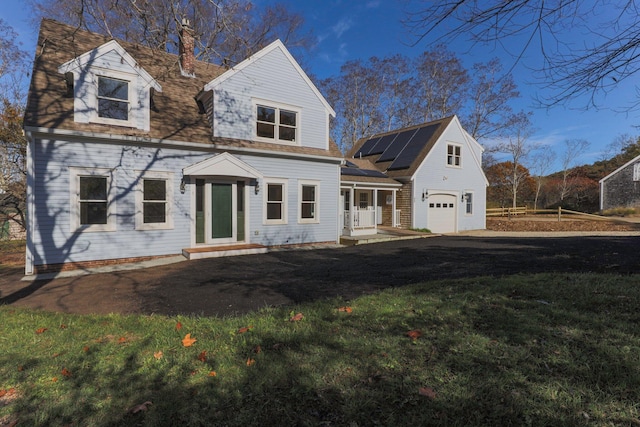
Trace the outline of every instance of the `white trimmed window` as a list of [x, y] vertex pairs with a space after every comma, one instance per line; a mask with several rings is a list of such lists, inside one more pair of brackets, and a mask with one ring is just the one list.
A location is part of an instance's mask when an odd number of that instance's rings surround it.
[[287, 224], [287, 180], [265, 179], [264, 201], [265, 205], [264, 214], [264, 224]]
[[168, 172], [145, 172], [140, 178], [137, 185], [136, 194], [136, 209], [135, 222], [137, 230], [173, 229], [172, 204], [171, 202], [173, 194], [173, 174]]
[[299, 183], [298, 193], [299, 195], [298, 222], [303, 223], [319, 223], [319, 183], [316, 181], [304, 181], [300, 180]]
[[455, 167], [461, 167], [461, 145], [447, 144], [447, 165]]
[[93, 122], [116, 125], [127, 126], [133, 126], [134, 122], [134, 113], [132, 108], [135, 100], [134, 81], [135, 77], [126, 73], [119, 73], [111, 71], [102, 73], [96, 73], [93, 80], [95, 83], [95, 106], [92, 119]]
[[299, 112], [294, 108], [285, 106], [281, 106], [258, 102], [255, 106], [256, 118], [256, 138], [261, 139], [290, 144], [297, 144], [299, 139]]
[[469, 215], [473, 214], [473, 193], [468, 192], [464, 194], [464, 199], [466, 203], [465, 209], [465, 213]]
[[640, 163], [636, 163], [633, 167], [633, 181], [640, 181]]
[[113, 169], [95, 169], [70, 167], [70, 228], [72, 232], [81, 231], [112, 231], [116, 229], [115, 201], [113, 195], [115, 186]]

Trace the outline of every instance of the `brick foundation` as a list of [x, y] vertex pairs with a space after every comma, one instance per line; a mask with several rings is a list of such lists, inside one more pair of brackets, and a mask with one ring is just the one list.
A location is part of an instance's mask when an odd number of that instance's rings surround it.
[[171, 255], [138, 257], [136, 257], [113, 259], [76, 262], [72, 262], [59, 264], [39, 265], [34, 266], [34, 274], [56, 273], [64, 271], [77, 270], [122, 264], [147, 261], [157, 259], [165, 258], [179, 255], [181, 254], [173, 254]]

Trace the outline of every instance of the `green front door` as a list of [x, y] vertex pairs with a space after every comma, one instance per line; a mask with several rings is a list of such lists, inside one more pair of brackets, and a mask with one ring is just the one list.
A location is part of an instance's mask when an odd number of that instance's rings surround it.
[[211, 183], [211, 239], [233, 238], [233, 185], [230, 183]]

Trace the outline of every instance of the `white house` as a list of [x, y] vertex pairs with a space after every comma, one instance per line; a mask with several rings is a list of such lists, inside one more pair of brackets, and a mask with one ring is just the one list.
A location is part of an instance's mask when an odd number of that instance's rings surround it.
[[341, 168], [341, 198], [343, 235], [368, 234], [374, 232], [378, 225], [420, 229], [426, 228], [435, 233], [450, 233], [485, 228], [486, 190], [488, 183], [481, 166], [481, 160], [484, 149], [464, 130], [456, 116], [376, 135], [358, 141], [347, 155], [347, 164]]
[[329, 119], [336, 114], [280, 41], [276, 41], [230, 70], [195, 60], [192, 33], [186, 22], [180, 33], [181, 48], [179, 56], [91, 33], [50, 20], [42, 20], [24, 124], [28, 142], [28, 214], [26, 274], [180, 254], [193, 258], [232, 252], [264, 251], [267, 247], [338, 241], [339, 233], [338, 212], [341, 153], [329, 139]]

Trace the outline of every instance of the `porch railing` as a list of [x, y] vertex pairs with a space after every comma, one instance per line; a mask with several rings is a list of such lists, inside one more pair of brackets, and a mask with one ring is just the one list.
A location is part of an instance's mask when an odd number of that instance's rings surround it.
[[[375, 210], [357, 210], [357, 209], [353, 211], [353, 228], [375, 228], [376, 224], [376, 214]], [[348, 211], [344, 211], [344, 221], [345, 227], [348, 227], [350, 223], [350, 215], [352, 212]]]

